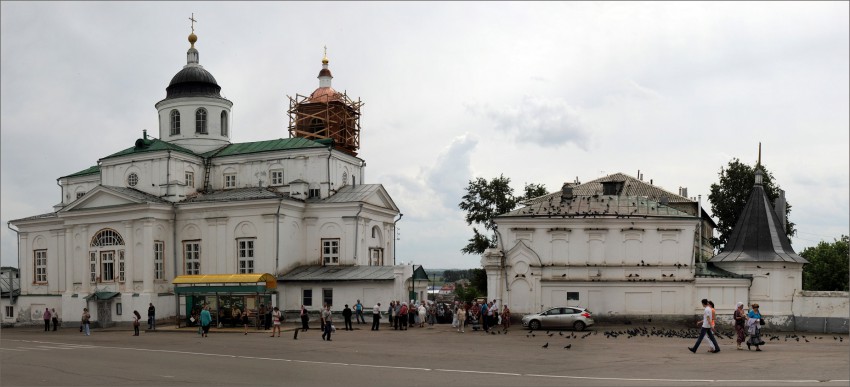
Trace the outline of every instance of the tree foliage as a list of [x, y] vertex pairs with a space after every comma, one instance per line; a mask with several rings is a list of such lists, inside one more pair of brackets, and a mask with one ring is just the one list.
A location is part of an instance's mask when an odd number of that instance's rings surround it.
[[483, 232], [473, 226], [473, 236], [465, 247], [460, 250], [465, 254], [481, 254], [488, 248], [496, 247], [497, 240], [495, 235], [493, 218], [512, 210], [523, 200], [546, 194], [545, 185], [526, 183], [523, 196], [514, 196], [513, 189], [510, 185], [510, 179], [502, 175], [489, 181], [480, 177], [470, 181], [465, 189], [466, 193], [459, 204], [460, 209], [466, 211], [465, 219], [468, 225], [479, 225], [485, 227]]
[[[720, 249], [726, 244], [737, 221], [747, 202], [755, 182], [755, 168], [743, 163], [739, 159], [735, 158], [728, 163], [727, 168], [721, 168], [719, 175], [719, 182], [711, 185], [709, 197], [712, 213], [718, 219], [716, 232], [720, 235], [711, 238], [710, 242], [715, 249]], [[763, 175], [763, 181], [762, 185], [769, 200], [772, 204], [779, 196], [780, 186], [774, 183], [773, 176], [764, 165], [760, 165]], [[791, 205], [786, 201], [786, 234], [790, 237], [794, 235], [796, 231], [794, 223], [790, 222]]]
[[803, 267], [803, 290], [829, 291], [849, 291], [848, 277], [850, 264], [850, 251], [848, 247], [850, 239], [847, 235], [843, 235], [832, 243], [821, 241], [817, 246], [805, 248], [799, 255], [810, 262]]
[[465, 286], [458, 284], [455, 289], [455, 294], [457, 295], [458, 299], [467, 302], [471, 302], [476, 298], [487, 294], [487, 279], [485, 270], [481, 268], [475, 268], [473, 269], [466, 270], [464, 274], [465, 278], [469, 279], [469, 285]]

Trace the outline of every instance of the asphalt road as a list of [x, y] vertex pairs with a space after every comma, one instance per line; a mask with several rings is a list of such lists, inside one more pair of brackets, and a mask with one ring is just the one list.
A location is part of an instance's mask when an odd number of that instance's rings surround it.
[[[293, 341], [293, 331], [285, 331], [279, 339], [255, 330], [244, 336], [238, 329], [230, 332], [214, 331], [205, 339], [190, 330], [162, 329], [156, 332], [144, 332], [135, 338], [129, 330], [94, 330], [89, 338], [68, 327], [56, 332], [44, 332], [37, 328], [6, 328], [0, 334], [0, 386], [421, 386], [562, 386], [579, 384], [583, 386], [803, 386], [850, 386], [850, 340], [845, 334], [841, 343], [831, 334], [806, 334], [806, 339], [784, 341], [786, 333], [772, 333], [781, 339], [769, 341], [762, 352], [735, 350], [734, 340], [721, 339], [721, 353], [709, 354], [704, 343], [695, 355], [686, 350], [696, 341], [691, 338], [648, 336], [630, 336], [624, 331], [634, 326], [595, 326], [585, 332], [559, 331], [537, 331], [532, 338], [520, 327], [512, 327], [507, 334], [490, 335], [479, 332], [456, 333], [448, 324], [399, 332], [385, 329], [373, 333], [366, 324], [351, 332], [338, 330], [330, 342], [321, 340], [318, 329], [302, 333]], [[604, 334], [611, 331], [624, 332], [615, 338]]]

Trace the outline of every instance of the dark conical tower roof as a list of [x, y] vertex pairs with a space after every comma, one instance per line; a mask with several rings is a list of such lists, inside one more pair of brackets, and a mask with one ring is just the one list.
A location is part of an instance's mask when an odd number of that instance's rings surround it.
[[805, 259], [795, 253], [785, 232], [784, 226], [771, 205], [762, 185], [762, 172], [756, 168], [756, 181], [749, 198], [732, 231], [731, 235], [723, 249], [719, 254], [711, 258], [709, 262], [785, 262], [808, 263]]

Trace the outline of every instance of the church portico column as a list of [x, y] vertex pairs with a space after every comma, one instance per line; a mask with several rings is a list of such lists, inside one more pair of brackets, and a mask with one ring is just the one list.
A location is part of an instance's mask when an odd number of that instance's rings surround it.
[[134, 292], [134, 276], [133, 263], [137, 259], [136, 255], [135, 242], [137, 239], [133, 232], [133, 221], [123, 221], [122, 223], [125, 246], [124, 259], [124, 277], [125, 281], [118, 289], [119, 292]]
[[[153, 226], [154, 222], [152, 218], [145, 218], [142, 222], [142, 240], [140, 241], [142, 245], [142, 255], [141, 259], [142, 263], [143, 293], [150, 293], [154, 291], [154, 285], [153, 281], [154, 275], [153, 271], [154, 265], [153, 240]], [[134, 256], [134, 260], [140, 258]]]
[[54, 265], [56, 272], [49, 281], [48, 293], [62, 293], [63, 287], [66, 283], [64, 273], [66, 271], [66, 266], [65, 262], [66, 258], [65, 240], [64, 242], [65, 230], [63, 229], [57, 229], [55, 230], [51, 230], [51, 245], [54, 249], [56, 257], [56, 264]]
[[79, 258], [77, 255], [73, 235], [73, 228], [66, 226], [64, 229], [64, 244], [65, 248], [64, 271], [65, 280], [64, 289], [65, 296], [70, 296], [74, 291], [74, 270], [75, 266], [74, 263]]

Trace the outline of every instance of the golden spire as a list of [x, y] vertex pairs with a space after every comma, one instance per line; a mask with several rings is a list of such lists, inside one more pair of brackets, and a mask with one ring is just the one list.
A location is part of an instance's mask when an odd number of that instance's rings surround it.
[[192, 12], [192, 16], [188, 19], [191, 21], [191, 32], [188, 38], [188, 40], [191, 44], [191, 48], [194, 48], [194, 44], [197, 40], [197, 36], [194, 33], [194, 23], [198, 20], [194, 19], [194, 15]]
[[322, 61], [323, 64], [328, 64], [329, 62], [328, 58], [327, 57], [327, 47], [325, 44], [324, 49], [324, 55]]

